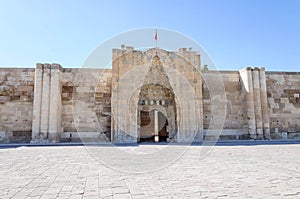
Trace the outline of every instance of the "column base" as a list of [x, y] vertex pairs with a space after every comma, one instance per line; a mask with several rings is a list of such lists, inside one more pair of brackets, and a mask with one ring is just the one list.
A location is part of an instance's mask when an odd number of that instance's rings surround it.
[[263, 139], [264, 138], [263, 133], [263, 129], [257, 129], [257, 135], [256, 139]]
[[264, 138], [270, 140], [271, 140], [270, 129], [269, 128], [265, 128], [264, 131]]
[[49, 143], [55, 143], [60, 142], [60, 137], [58, 132], [54, 132], [56, 133], [48, 133], [48, 139], [47, 139]]
[[154, 140], [155, 142], [159, 142], [159, 136], [157, 135], [155, 135]]

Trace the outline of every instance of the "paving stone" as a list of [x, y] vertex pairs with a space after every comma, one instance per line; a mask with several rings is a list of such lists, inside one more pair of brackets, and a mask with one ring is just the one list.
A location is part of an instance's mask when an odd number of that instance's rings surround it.
[[[222, 146], [216, 146], [204, 157], [199, 156], [199, 152], [205, 147], [199, 146], [191, 146], [185, 154], [174, 163], [163, 169], [139, 174], [116, 171], [100, 163], [89, 155], [85, 147], [79, 146], [37, 147], [24, 147], [12, 149], [0, 149], [0, 168], [6, 168], [0, 171], [0, 198], [40, 198], [44, 199], [53, 198], [296, 198], [300, 197], [300, 175], [299, 171], [300, 159], [299, 154], [300, 144], [292, 145]], [[140, 145], [141, 150], [152, 149], [155, 145], [144, 146]], [[132, 151], [131, 147], [123, 147], [122, 150]], [[42, 154], [43, 158], [37, 158]]]

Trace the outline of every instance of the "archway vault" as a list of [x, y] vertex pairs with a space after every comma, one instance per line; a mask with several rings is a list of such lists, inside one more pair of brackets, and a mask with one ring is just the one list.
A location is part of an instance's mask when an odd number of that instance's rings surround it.
[[[139, 127], [138, 132], [138, 141], [147, 140], [153, 140], [151, 139], [147, 139], [153, 137], [155, 142], [162, 141], [159, 134], [162, 130], [166, 128], [166, 140], [162, 139], [165, 141], [173, 141], [176, 136], [177, 131], [176, 104], [175, 99], [175, 95], [169, 81], [169, 79], [164, 70], [162, 64], [158, 55], [155, 55], [152, 60], [152, 62], [147, 73], [145, 77], [144, 82], [140, 90], [139, 96], [137, 116], [137, 123]], [[145, 125], [145, 119], [149, 118], [150, 120], [149, 124]], [[166, 126], [165, 124], [169, 124]]]

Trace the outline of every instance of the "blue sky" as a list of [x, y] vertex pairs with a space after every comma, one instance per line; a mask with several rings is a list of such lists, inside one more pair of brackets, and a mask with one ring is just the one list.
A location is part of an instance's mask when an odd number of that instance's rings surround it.
[[92, 51], [103, 42], [115, 35], [129, 30], [146, 27], [159, 27], [178, 31], [193, 39], [207, 51], [219, 70], [237, 70], [247, 66], [265, 66], [267, 70], [276, 71], [300, 71], [300, 1], [296, 0], [211, 0], [207, 1], [197, 0], [192, 1], [166, 0], [152, 0], [100, 1], [84, 0], [80, 1], [70, 0], [25, 0], [1, 0], [0, 5], [0, 67], [23, 66], [34, 67], [36, 62], [47, 63], [59, 63], [64, 67], [80, 67]]

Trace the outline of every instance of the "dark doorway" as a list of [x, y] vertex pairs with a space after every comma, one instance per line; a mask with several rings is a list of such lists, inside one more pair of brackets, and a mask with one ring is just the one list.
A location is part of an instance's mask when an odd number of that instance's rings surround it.
[[[142, 142], [155, 142], [155, 116], [154, 111], [141, 111], [140, 114], [140, 134], [139, 141]], [[158, 141], [161, 142], [167, 142], [168, 140], [168, 134], [167, 129], [168, 121], [164, 114], [160, 112], [158, 112], [157, 116], [158, 118], [157, 119], [158, 125], [157, 123], [158, 133], [158, 137], [159, 137]]]
[[168, 121], [164, 114], [160, 112], [158, 112], [158, 126], [159, 134], [158, 132], [159, 138], [159, 142], [167, 142], [168, 140], [167, 141], [168, 135], [167, 127], [168, 125]]
[[154, 142], [154, 111], [141, 111], [140, 114], [140, 142]]

